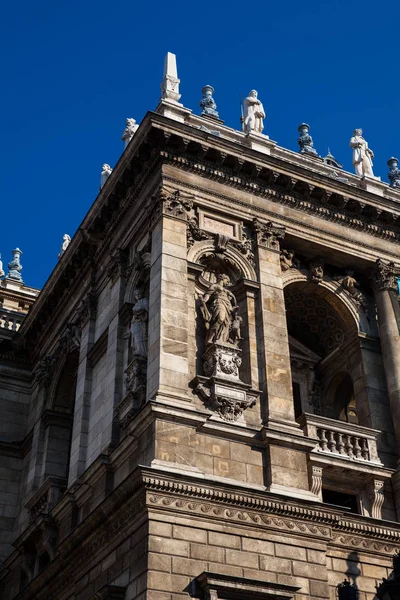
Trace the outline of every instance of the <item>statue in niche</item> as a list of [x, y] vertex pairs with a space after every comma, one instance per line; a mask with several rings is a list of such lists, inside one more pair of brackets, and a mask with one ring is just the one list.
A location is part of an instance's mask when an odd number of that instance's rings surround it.
[[258, 92], [255, 90], [251, 90], [248, 97], [245, 98], [244, 103], [243, 128], [244, 133], [248, 134], [253, 132], [261, 134], [264, 128], [263, 120], [266, 116], [263, 105], [258, 98]]
[[[235, 296], [227, 288], [230, 282], [229, 277], [224, 274], [219, 274], [215, 283], [211, 284], [208, 290], [203, 296], [201, 300], [201, 310], [207, 330], [206, 345], [217, 343], [232, 343], [237, 344], [240, 334], [240, 324], [238, 320], [234, 323], [235, 318], [240, 319], [236, 315], [238, 307]], [[234, 326], [235, 332], [231, 331]]]
[[135, 303], [132, 310], [132, 318], [130, 327], [131, 339], [134, 356], [147, 356], [147, 329], [148, 313], [149, 309], [148, 300], [144, 295], [143, 289], [137, 288], [134, 293]]
[[362, 177], [367, 176], [374, 177], [372, 168], [373, 164], [371, 159], [374, 158], [374, 154], [368, 146], [367, 141], [362, 136], [362, 129], [354, 129], [353, 136], [350, 141], [350, 147], [353, 148], [353, 164], [357, 176]]

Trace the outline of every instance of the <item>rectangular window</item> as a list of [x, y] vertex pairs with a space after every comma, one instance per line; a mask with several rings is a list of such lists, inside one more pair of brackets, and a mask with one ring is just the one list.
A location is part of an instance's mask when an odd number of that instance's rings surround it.
[[356, 513], [358, 514], [360, 513], [357, 496], [323, 488], [322, 493], [323, 502], [325, 503], [334, 505], [344, 509], [348, 512]]

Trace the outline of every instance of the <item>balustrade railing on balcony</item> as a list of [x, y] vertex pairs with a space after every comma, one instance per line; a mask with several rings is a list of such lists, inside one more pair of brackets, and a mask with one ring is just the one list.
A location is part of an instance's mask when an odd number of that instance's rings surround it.
[[320, 452], [328, 455], [346, 460], [365, 462], [369, 462], [381, 464], [380, 460], [377, 453], [377, 439], [379, 431], [354, 424], [336, 420], [312, 414], [304, 413], [299, 420], [301, 426], [308, 437], [316, 439], [316, 446], [313, 452]]
[[23, 321], [24, 315], [17, 315], [13, 314], [6, 310], [0, 308], [0, 328], [15, 332], [18, 331]]

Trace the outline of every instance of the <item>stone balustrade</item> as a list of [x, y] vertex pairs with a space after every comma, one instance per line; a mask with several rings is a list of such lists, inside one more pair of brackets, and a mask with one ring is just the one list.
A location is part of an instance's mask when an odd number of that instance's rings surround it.
[[365, 462], [381, 464], [377, 451], [377, 439], [379, 431], [354, 424], [336, 420], [312, 414], [304, 413], [299, 420], [305, 434], [310, 438], [314, 438], [318, 442], [313, 452], [318, 452], [333, 457], [345, 460]]
[[17, 316], [11, 313], [7, 310], [2, 309], [4, 310], [0, 310], [0, 328], [15, 332], [18, 331], [22, 323], [23, 319], [25, 315]]

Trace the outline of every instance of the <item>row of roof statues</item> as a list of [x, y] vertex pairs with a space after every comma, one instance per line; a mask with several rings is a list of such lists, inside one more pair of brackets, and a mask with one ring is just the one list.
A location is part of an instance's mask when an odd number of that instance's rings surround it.
[[[257, 91], [253, 89], [241, 104], [241, 129], [247, 135], [262, 134], [266, 115], [262, 102], [259, 100]], [[368, 142], [364, 139], [362, 129], [355, 129], [350, 140], [350, 146], [353, 150], [352, 161], [357, 176], [364, 178], [380, 179], [374, 176], [373, 169], [374, 152], [369, 148]], [[300, 154], [316, 158], [333, 167], [341, 170], [342, 167], [328, 150], [328, 155], [322, 158], [314, 147], [313, 140], [309, 132], [310, 126], [306, 123], [302, 123], [298, 128], [299, 135], [298, 140]], [[201, 116], [213, 120], [220, 121], [216, 103], [213, 96], [214, 88], [207, 84], [202, 90], [202, 98], [200, 102]], [[397, 158], [391, 157], [387, 163], [389, 167], [388, 177], [391, 187], [400, 188], [400, 171]], [[134, 136], [139, 126], [134, 118], [128, 118], [122, 137], [126, 148]], [[110, 164], [104, 163], [102, 168], [100, 186], [101, 190], [112, 172]]]

